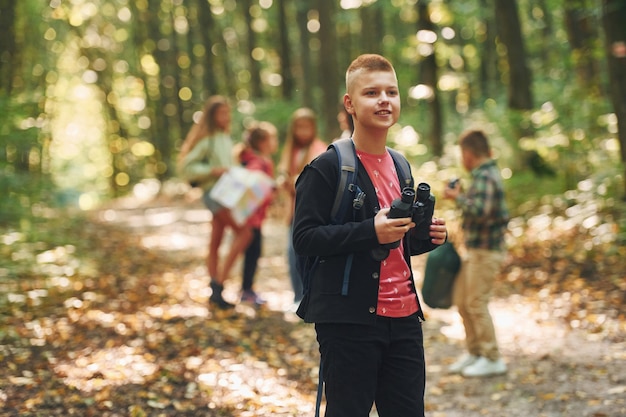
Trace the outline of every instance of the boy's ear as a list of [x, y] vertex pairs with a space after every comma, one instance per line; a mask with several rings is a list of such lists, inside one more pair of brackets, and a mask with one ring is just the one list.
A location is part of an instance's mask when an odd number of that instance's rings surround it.
[[348, 93], [346, 93], [343, 98], [343, 100], [344, 106], [347, 112], [352, 115], [354, 114], [354, 111], [351, 99]]

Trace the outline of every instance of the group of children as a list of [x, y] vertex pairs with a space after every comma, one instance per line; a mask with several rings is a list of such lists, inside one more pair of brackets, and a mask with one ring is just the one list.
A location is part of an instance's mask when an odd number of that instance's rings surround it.
[[[183, 143], [179, 157], [179, 173], [192, 184], [202, 188], [204, 205], [212, 212], [211, 229], [206, 265], [210, 278], [211, 293], [210, 302], [220, 309], [230, 309], [235, 306], [223, 298], [224, 283], [229, 277], [238, 257], [243, 254], [241, 301], [261, 305], [266, 301], [253, 290], [254, 278], [261, 253], [262, 241], [261, 228], [274, 195], [270, 195], [242, 225], [235, 221], [230, 211], [210, 197], [210, 191], [221, 175], [234, 165], [239, 164], [251, 170], [260, 171], [275, 179], [273, 156], [278, 150], [278, 130], [272, 123], [266, 121], [253, 123], [245, 129], [243, 146], [235, 146], [230, 133], [231, 109], [227, 99], [221, 96], [212, 96], [207, 101], [199, 119], [193, 125]], [[300, 108], [293, 113], [287, 131], [285, 143], [278, 166], [277, 184], [288, 197], [288, 212], [286, 219], [291, 226], [295, 194], [295, 181], [302, 168], [315, 157], [326, 150], [327, 144], [318, 137], [316, 113], [308, 108]], [[294, 307], [298, 304], [302, 296], [302, 285], [295, 266], [296, 257], [291, 242], [290, 228], [287, 249], [289, 264], [289, 270], [294, 293]], [[233, 233], [233, 240], [225, 256], [220, 259], [220, 247], [229, 228]]]
[[[346, 72], [346, 90], [342, 103], [352, 124], [350, 135], [358, 167], [356, 181], [363, 197], [362, 202], [338, 221], [330, 219], [340, 176], [336, 151], [318, 138], [314, 114], [310, 110], [300, 109], [294, 113], [279, 166], [281, 185], [289, 194], [289, 264], [295, 264], [295, 254], [315, 259], [317, 267], [309, 278], [310, 285], [304, 299], [297, 274], [292, 273], [297, 314], [307, 323], [314, 323], [321, 355], [320, 376], [325, 389], [327, 417], [368, 416], [374, 404], [380, 417], [424, 417], [424, 396], [426, 375], [422, 323], [424, 316], [413, 277], [411, 257], [429, 252], [448, 241], [446, 220], [433, 216], [426, 239], [414, 230], [416, 225], [411, 217], [397, 218], [388, 216], [393, 201], [401, 192], [400, 169], [386, 145], [388, 131], [398, 121], [401, 106], [400, 91], [395, 70], [386, 58], [374, 53], [356, 57]], [[471, 131], [461, 136], [462, 163], [473, 179], [466, 191], [459, 183], [444, 192], [444, 198], [454, 200], [462, 212], [464, 237], [467, 254], [456, 282], [454, 298], [465, 327], [467, 353], [449, 367], [449, 372], [469, 377], [478, 377], [502, 374], [508, 370], [498, 350], [488, 303], [495, 276], [504, 255], [504, 236], [508, 219], [502, 180], [483, 131]], [[251, 289], [251, 279], [260, 251], [260, 226], [266, 213], [268, 201], [243, 225], [235, 224], [230, 213], [205, 194], [205, 205], [214, 213], [207, 264], [212, 288], [211, 302], [223, 310], [233, 306], [222, 298], [223, 282], [230, 274], [234, 261], [242, 252], [246, 252], [243, 299], [262, 302]], [[201, 120], [193, 127], [183, 146], [181, 157], [187, 178], [207, 190], [234, 163], [231, 157], [232, 141], [229, 135], [230, 109], [225, 99], [211, 98]], [[276, 130], [271, 124], [261, 123], [248, 129], [246, 150], [238, 155], [238, 162], [273, 175], [272, 155], [277, 146]], [[219, 269], [218, 250], [226, 228], [231, 228], [236, 236]], [[399, 241], [384, 259], [372, 255], [380, 246]]]

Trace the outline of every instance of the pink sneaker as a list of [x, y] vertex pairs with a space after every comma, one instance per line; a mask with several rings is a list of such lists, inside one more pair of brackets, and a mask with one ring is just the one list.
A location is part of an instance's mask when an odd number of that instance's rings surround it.
[[266, 300], [261, 297], [253, 291], [251, 290], [244, 290], [241, 296], [241, 302], [245, 302], [254, 304], [258, 306], [262, 305], [266, 303]]

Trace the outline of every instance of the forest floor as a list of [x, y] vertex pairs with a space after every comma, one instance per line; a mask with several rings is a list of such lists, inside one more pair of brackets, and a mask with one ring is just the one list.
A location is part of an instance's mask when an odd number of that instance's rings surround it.
[[[89, 218], [76, 224], [69, 219], [53, 224], [77, 243], [56, 246], [19, 245], [19, 238], [6, 233], [0, 255], [9, 252], [19, 267], [0, 271], [0, 416], [313, 416], [317, 383], [318, 355], [314, 329], [287, 311], [292, 298], [285, 260], [286, 227], [280, 216], [272, 216], [263, 227], [264, 247], [255, 287], [269, 302], [259, 310], [242, 303], [232, 312], [211, 311], [207, 303], [209, 294], [204, 258], [209, 230], [208, 215], [196, 199], [179, 198], [143, 203], [126, 199], [90, 214]], [[616, 417], [626, 415], [626, 319], [624, 315], [624, 252], [611, 257], [601, 250], [594, 271], [603, 273], [604, 280], [585, 280], [587, 259], [578, 259], [574, 252], [576, 235], [542, 242], [551, 246], [548, 252], [526, 242], [512, 249], [491, 305], [501, 351], [510, 369], [506, 375], [476, 380], [446, 373], [446, 368], [463, 350], [463, 327], [455, 310], [424, 309], [427, 319], [424, 325], [427, 366], [426, 413], [428, 417], [558, 417]], [[240, 279], [234, 276], [228, 283], [224, 296], [237, 301]], [[425, 257], [416, 257], [413, 265], [419, 285]]]

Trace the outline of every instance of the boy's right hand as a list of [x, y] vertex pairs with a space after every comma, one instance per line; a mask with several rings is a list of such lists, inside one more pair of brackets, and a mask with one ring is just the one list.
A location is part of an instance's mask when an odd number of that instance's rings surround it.
[[453, 187], [449, 187], [449, 186], [444, 189], [444, 198], [454, 200], [460, 195], [461, 191], [461, 186], [460, 182], [458, 182], [453, 185]]
[[402, 218], [387, 218], [390, 208], [382, 208], [376, 215], [374, 219], [374, 225], [377, 237], [380, 244], [385, 244], [395, 242], [403, 238], [403, 237], [411, 228], [415, 227], [415, 224], [410, 217]]

